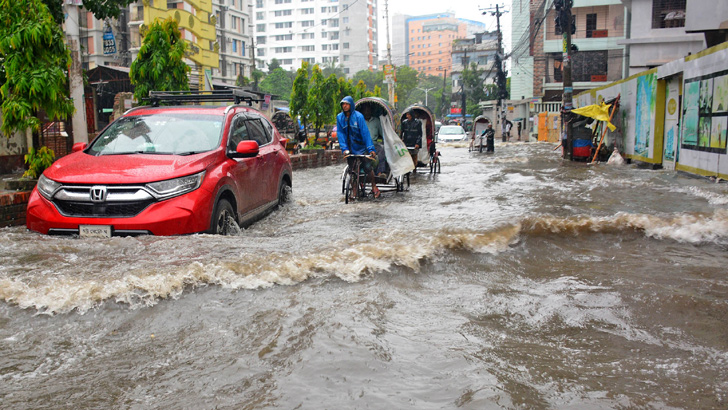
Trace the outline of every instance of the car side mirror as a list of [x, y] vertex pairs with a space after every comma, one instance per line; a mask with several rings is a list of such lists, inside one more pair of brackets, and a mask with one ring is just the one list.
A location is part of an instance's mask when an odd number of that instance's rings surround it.
[[232, 158], [248, 158], [257, 156], [259, 153], [259, 146], [257, 142], [250, 140], [242, 141], [237, 145], [235, 152], [228, 155]]
[[84, 150], [87, 146], [87, 143], [79, 142], [78, 143], [74, 143], [72, 147], [72, 152], [76, 152]]

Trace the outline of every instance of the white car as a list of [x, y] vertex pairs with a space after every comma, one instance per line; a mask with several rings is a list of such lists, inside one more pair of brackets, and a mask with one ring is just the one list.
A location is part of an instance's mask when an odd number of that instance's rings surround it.
[[462, 126], [454, 125], [443, 125], [440, 129], [437, 138], [437, 142], [454, 142], [467, 141], [468, 137], [465, 131]]

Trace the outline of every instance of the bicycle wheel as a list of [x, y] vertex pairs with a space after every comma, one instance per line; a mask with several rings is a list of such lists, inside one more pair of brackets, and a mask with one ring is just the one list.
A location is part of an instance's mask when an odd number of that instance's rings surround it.
[[345, 187], [347, 178], [349, 175], [350, 174], [348, 165], [347, 165], [342, 176], [342, 194], [346, 193], [345, 192]]
[[348, 204], [351, 198], [352, 190], [352, 174], [348, 171], [344, 179], [344, 187], [345, 203]]

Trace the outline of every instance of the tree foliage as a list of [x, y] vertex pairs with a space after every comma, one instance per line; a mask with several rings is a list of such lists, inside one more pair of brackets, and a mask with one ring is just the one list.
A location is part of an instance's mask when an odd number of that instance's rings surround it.
[[[318, 65], [314, 65], [311, 77], [309, 81], [310, 85], [307, 97], [307, 110], [309, 113], [309, 118], [313, 124], [316, 131], [316, 137], [318, 138], [319, 129], [325, 124], [326, 113], [325, 100], [332, 98], [324, 95], [324, 85], [325, 79]], [[294, 93], [297, 91], [294, 82]]]
[[264, 77], [259, 86], [260, 91], [269, 94], [275, 95], [279, 98], [285, 100], [289, 100], [293, 84], [289, 73], [280, 67], [275, 70]]
[[268, 65], [269, 73], [270, 73], [281, 67], [280, 61], [276, 58], [273, 58], [269, 64]]
[[396, 75], [397, 81], [395, 90], [400, 101], [397, 105], [403, 108], [407, 107], [403, 103], [413, 90], [418, 84], [418, 72], [415, 70], [407, 66], [400, 66], [396, 68]]
[[181, 37], [177, 22], [171, 18], [161, 21], [156, 21], [151, 24], [143, 40], [137, 59], [132, 63], [130, 73], [130, 81], [135, 87], [134, 96], [138, 101], [147, 97], [152, 90], [169, 91], [189, 90], [188, 74], [190, 70], [189, 66], [183, 61], [188, 45]]
[[[122, 8], [127, 6], [137, 0], [83, 0], [83, 8], [93, 13], [96, 18], [100, 20], [108, 18], [118, 18]], [[58, 24], [62, 24], [63, 20], [63, 6], [64, 0], [42, 0], [48, 8], [54, 20]]]
[[30, 128], [37, 131], [41, 123], [36, 116], [38, 111], [43, 110], [49, 118], [56, 119], [65, 118], [74, 112], [72, 100], [68, 97], [67, 76], [71, 61], [70, 53], [65, 45], [61, 27], [55, 23], [47, 7], [39, 0], [0, 0], [0, 62], [4, 70], [4, 82], [0, 84], [1, 108], [4, 117], [2, 127], [3, 132], [8, 135], [15, 131]]
[[301, 121], [306, 129], [311, 119], [310, 117], [311, 113], [309, 109], [308, 99], [309, 87], [310, 84], [308, 70], [308, 62], [303, 62], [301, 66], [297, 71], [297, 74], [293, 83], [293, 88], [290, 97], [290, 113], [292, 117], [300, 116]]
[[339, 89], [338, 80], [335, 74], [330, 74], [326, 79], [324, 83], [322, 95], [324, 95], [322, 107], [324, 123], [334, 123], [335, 121], [336, 115], [340, 109], [338, 96], [339, 94]]

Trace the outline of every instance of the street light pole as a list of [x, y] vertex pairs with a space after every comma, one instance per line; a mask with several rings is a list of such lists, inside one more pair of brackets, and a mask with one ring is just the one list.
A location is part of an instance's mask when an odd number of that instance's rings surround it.
[[432, 90], [436, 88], [437, 87], [428, 88], [424, 89], [419, 87], [416, 87], [416, 88], [425, 92], [426, 96], [425, 102], [425, 106], [428, 106], [428, 94], [429, 90]]

